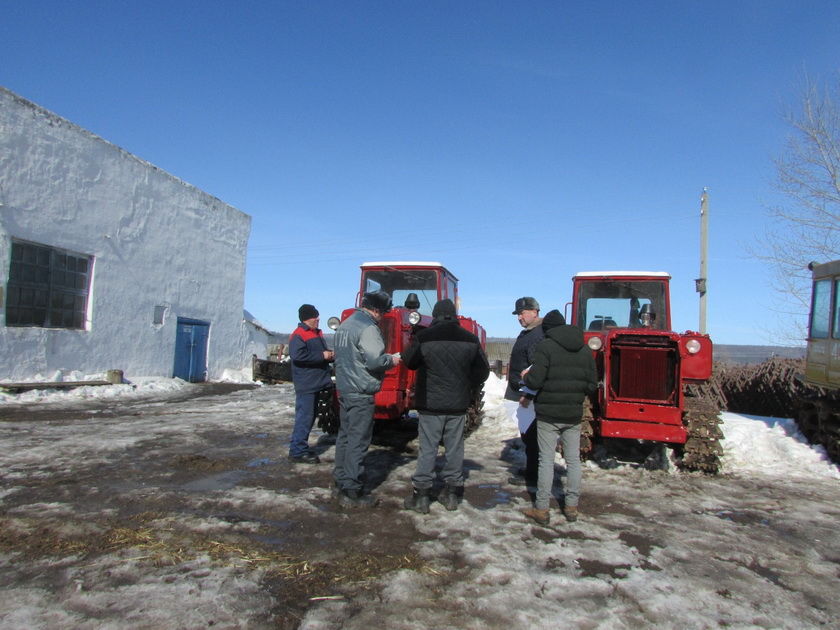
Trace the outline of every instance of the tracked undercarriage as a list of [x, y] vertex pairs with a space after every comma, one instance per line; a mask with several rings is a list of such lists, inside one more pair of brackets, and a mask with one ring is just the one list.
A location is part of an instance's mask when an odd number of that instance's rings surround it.
[[682, 468], [688, 470], [697, 470], [714, 474], [719, 471], [720, 463], [719, 457], [723, 452], [719, 440], [724, 437], [720, 427], [719, 409], [712, 403], [702, 399], [685, 396], [685, 409], [683, 415], [683, 421], [688, 433], [687, 443], [675, 447], [678, 465]]
[[821, 389], [800, 398], [796, 406], [796, 417], [797, 423], [804, 436], [812, 443], [818, 443], [822, 445], [833, 462], [840, 464], [840, 393], [825, 391]]
[[[689, 435], [685, 443], [671, 445], [674, 451], [677, 466], [684, 470], [692, 470], [715, 474], [719, 472], [722, 449], [719, 441], [724, 437], [720, 427], [719, 409], [713, 401], [686, 396], [683, 422]], [[593, 416], [591, 403], [587, 401], [584, 405], [581, 429], [581, 459], [601, 459], [609, 455], [605, 446], [605, 441], [597, 437], [597, 421]], [[635, 457], [647, 468], [658, 468], [666, 464], [663, 451], [649, 443], [644, 445], [638, 442]], [[633, 450], [629, 445], [625, 444], [622, 450], [626, 454]], [[632, 442], [626, 439], [622, 442]]]

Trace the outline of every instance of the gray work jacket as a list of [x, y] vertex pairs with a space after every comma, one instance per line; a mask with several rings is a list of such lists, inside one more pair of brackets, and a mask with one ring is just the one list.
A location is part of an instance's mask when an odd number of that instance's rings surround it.
[[391, 356], [385, 353], [385, 344], [378, 326], [374, 318], [362, 309], [357, 310], [337, 328], [334, 340], [336, 387], [340, 395], [372, 395], [379, 391], [385, 373], [393, 364]]

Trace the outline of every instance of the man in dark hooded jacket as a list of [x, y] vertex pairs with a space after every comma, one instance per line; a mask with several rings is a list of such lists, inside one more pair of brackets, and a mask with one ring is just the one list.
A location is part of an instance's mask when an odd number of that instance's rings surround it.
[[541, 524], [549, 523], [549, 504], [554, 475], [554, 457], [558, 438], [562, 441], [563, 453], [566, 464], [567, 476], [564, 488], [565, 500], [563, 512], [569, 522], [577, 519], [582, 470], [579, 453], [583, 402], [586, 396], [594, 392], [597, 386], [597, 374], [592, 352], [584, 342], [583, 334], [579, 328], [567, 325], [561, 313], [554, 309], [543, 318], [544, 339], [537, 345], [532, 366], [525, 374], [525, 386], [538, 392], [534, 399], [539, 449], [539, 468], [535, 507], [524, 510], [524, 514]]
[[418, 371], [415, 387], [415, 403], [419, 413], [418, 434], [419, 448], [416, 471], [412, 477], [413, 493], [404, 501], [404, 507], [424, 514], [429, 512], [430, 494], [435, 478], [435, 462], [439, 445], [442, 439], [446, 455], [446, 461], [441, 473], [445, 486], [438, 499], [449, 511], [456, 510], [463, 494], [464, 429], [467, 411], [473, 399], [473, 394], [489, 376], [489, 365], [478, 338], [460, 326], [454, 303], [448, 298], [436, 303], [433, 309], [433, 322], [430, 327], [417, 333], [408, 349], [401, 355], [406, 368]]

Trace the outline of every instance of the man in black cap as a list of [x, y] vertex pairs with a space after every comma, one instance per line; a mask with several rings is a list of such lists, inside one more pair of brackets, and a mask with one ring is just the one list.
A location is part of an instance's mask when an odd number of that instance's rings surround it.
[[400, 354], [386, 354], [384, 341], [378, 324], [392, 306], [390, 295], [381, 291], [364, 294], [359, 308], [338, 327], [334, 338], [336, 377], [336, 385], [339, 395], [341, 423], [336, 441], [334, 476], [339, 503], [351, 507], [366, 507], [374, 505], [375, 500], [364, 492], [363, 483], [364, 468], [363, 461], [371, 442], [375, 407], [374, 396], [379, 390], [386, 371], [400, 362]]
[[322, 333], [318, 327], [319, 321], [319, 312], [312, 304], [303, 304], [299, 309], [299, 325], [291, 335], [289, 343], [289, 352], [296, 398], [295, 405], [295, 422], [289, 445], [289, 459], [297, 463], [319, 463], [319, 457], [309, 450], [308, 439], [315, 420], [318, 395], [321, 390], [332, 386], [330, 362], [334, 359], [334, 353], [328, 349]]
[[463, 495], [464, 430], [467, 411], [473, 399], [473, 394], [489, 376], [489, 365], [478, 338], [460, 326], [454, 303], [448, 298], [437, 302], [432, 310], [433, 321], [430, 327], [419, 332], [403, 355], [404, 366], [418, 372], [415, 388], [415, 402], [419, 415], [418, 432], [419, 444], [416, 471], [412, 477], [413, 493], [404, 501], [404, 507], [424, 514], [429, 512], [431, 491], [435, 478], [435, 463], [439, 445], [442, 440], [445, 450], [445, 462], [441, 475], [446, 486], [437, 498], [449, 512], [456, 510]]
[[[536, 345], [545, 337], [541, 326], [542, 320], [539, 316], [540, 305], [534, 297], [522, 297], [516, 300], [513, 314], [517, 316], [519, 322], [523, 329], [517, 338], [512, 349], [508, 367], [508, 382], [504, 399], [519, 402], [521, 395], [519, 390], [522, 382], [522, 372], [532, 364]], [[520, 433], [525, 446], [526, 466], [507, 480], [512, 485], [536, 487], [538, 478], [539, 451], [536, 422], [532, 422], [525, 432]]]

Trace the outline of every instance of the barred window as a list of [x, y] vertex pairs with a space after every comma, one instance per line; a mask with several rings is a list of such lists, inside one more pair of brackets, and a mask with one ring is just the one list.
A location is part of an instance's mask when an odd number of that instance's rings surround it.
[[84, 329], [85, 323], [93, 257], [33, 243], [13, 240], [6, 301], [6, 326], [32, 326], [52, 328]]

